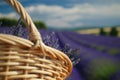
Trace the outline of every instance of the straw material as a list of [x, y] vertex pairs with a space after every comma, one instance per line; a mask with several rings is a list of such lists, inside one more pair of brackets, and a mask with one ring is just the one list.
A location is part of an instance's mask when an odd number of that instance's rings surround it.
[[20, 3], [16, 0], [5, 0], [10, 4], [11, 4], [22, 18], [25, 23], [30, 34], [30, 40], [28, 40], [18, 37], [12, 35], [4, 34], [0, 34], [0, 80], [65, 80], [70, 74], [72, 70], [72, 64], [70, 60], [65, 54], [60, 51], [45, 45], [42, 41], [40, 34], [33, 23], [30, 17]]

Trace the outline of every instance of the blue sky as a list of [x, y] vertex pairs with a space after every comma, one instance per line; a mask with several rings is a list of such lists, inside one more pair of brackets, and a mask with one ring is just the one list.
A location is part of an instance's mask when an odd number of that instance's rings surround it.
[[[19, 0], [26, 9], [34, 21], [35, 20], [40, 20], [45, 22], [48, 27], [61, 28], [67, 28], [91, 26], [109, 26], [120, 25], [120, 0]], [[7, 17], [13, 17], [17, 18], [19, 17], [13, 9], [6, 3], [2, 0], [0, 0], [0, 17], [6, 16]]]

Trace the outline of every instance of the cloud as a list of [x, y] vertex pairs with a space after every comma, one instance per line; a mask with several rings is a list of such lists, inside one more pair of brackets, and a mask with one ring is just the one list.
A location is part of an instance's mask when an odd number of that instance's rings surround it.
[[[26, 7], [27, 10], [34, 19], [40, 19], [46, 22], [48, 26], [53, 26], [57, 27], [62, 26], [62, 27], [67, 26], [71, 27], [73, 26], [77, 26], [78, 24], [81, 25], [87, 25], [87, 22], [85, 21], [92, 20], [98, 20], [98, 21], [102, 19], [103, 20], [105, 19], [120, 18], [120, 5], [118, 4], [106, 5], [102, 6], [98, 5], [93, 5], [86, 3], [87, 4], [75, 5], [74, 6], [70, 8], [66, 8], [61, 6], [56, 5], [50, 6], [42, 4], [43, 5], [39, 5]], [[90, 23], [94, 25], [94, 21], [93, 23]], [[89, 21], [88, 24], [89, 25], [90, 25]]]
[[13, 18], [18, 18], [18, 15], [14, 12], [10, 12], [12, 13], [4, 14], [0, 13], [0, 17], [4, 17]]
[[[102, 24], [103, 25], [109, 25], [110, 22], [110, 25], [115, 25], [119, 24], [117, 20], [120, 20], [120, 4], [114, 3], [116, 4], [102, 5], [103, 6], [99, 5], [94, 5], [89, 3], [85, 3], [83, 4], [77, 4], [67, 8], [59, 5], [48, 5], [42, 4], [29, 6], [25, 7], [28, 12], [32, 18], [32, 19], [36, 20], [40, 20], [44, 21], [47, 25], [48, 27], [52, 26], [50, 27], [71, 27], [75, 26], [73, 27], [83, 26], [96, 25], [94, 26], [98, 25], [98, 26]], [[16, 13], [11, 13], [4, 15], [5, 14], [0, 14], [0, 16], [6, 16], [15, 17], [17, 16]]]
[[36, 6], [32, 6], [26, 7], [27, 10], [30, 15], [35, 19], [40, 19], [46, 22], [48, 26], [54, 26], [58, 27], [56, 26], [61, 27], [70, 27], [74, 26], [69, 23], [76, 20], [77, 20], [83, 17], [80, 17], [82, 16], [75, 14], [78, 12], [76, 8], [71, 8], [73, 9], [69, 8], [65, 8], [60, 6], [55, 5], [53, 6], [42, 5], [38, 5]]
[[70, 24], [66, 22], [59, 19], [47, 19], [46, 21], [47, 25], [51, 26], [55, 26], [61, 28], [68, 27], [72, 26]]

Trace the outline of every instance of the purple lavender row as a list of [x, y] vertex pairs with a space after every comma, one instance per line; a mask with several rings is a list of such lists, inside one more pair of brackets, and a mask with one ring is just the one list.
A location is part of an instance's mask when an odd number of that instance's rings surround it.
[[[63, 33], [58, 33], [60, 41], [63, 43], [61, 44], [67, 44], [65, 43], [72, 44], [70, 45], [74, 48], [78, 48], [77, 47], [81, 48], [80, 50], [80, 52], [79, 56], [80, 54], [80, 59], [81, 59], [79, 63], [76, 67], [79, 69], [80, 73], [83, 73], [83, 76], [86, 76], [84, 77], [88, 76], [86, 79], [90, 80], [95, 80], [95, 79], [97, 80], [99, 78], [104, 78], [105, 75], [105, 78], [106, 79], [110, 77], [106, 76], [107, 75], [108, 75], [114, 74], [115, 70], [116, 71], [118, 64], [118, 60], [117, 60], [113, 57], [109, 55], [105, 55], [101, 54], [102, 53], [95, 50], [92, 50], [83, 46], [79, 46], [81, 45], [77, 43], [74, 43], [76, 42], [72, 40], [74, 39], [67, 38], [65, 34], [64, 35], [64, 31]], [[102, 76], [101, 72], [102, 70], [104, 74], [104, 69], [105, 69], [106, 74]], [[112, 70], [110, 73], [110, 74], [107, 73], [111, 70]], [[98, 72], [97, 75], [95, 75], [96, 73], [94, 72]], [[93, 78], [90, 79], [89, 75], [90, 76]], [[108, 68], [109, 66], [113, 66], [109, 68]], [[102, 67], [103, 69], [101, 69]]]
[[[120, 49], [117, 45], [113, 47], [108, 45], [106, 47], [106, 44], [103, 45], [95, 43], [96, 39], [91, 40], [93, 41], [88, 41], [90, 40], [86, 38], [85, 40], [82, 36], [81, 38], [81, 34], [78, 35], [77, 33], [67, 32], [65, 32], [64, 35], [69, 38], [74, 39], [76, 39], [74, 40], [78, 42], [82, 45], [88, 47], [92, 49], [92, 48], [95, 49], [96, 49], [100, 51], [105, 52], [112, 54], [114, 53], [115, 54], [119, 53], [118, 54], [120, 53]], [[89, 35], [89, 37], [90, 37], [90, 36]], [[100, 39], [99, 38], [99, 40], [100, 40]], [[115, 44], [116, 44], [116, 43], [115, 42]]]
[[[75, 35], [75, 37], [80, 37], [82, 39], [80, 40], [88, 41], [92, 43], [93, 42], [99, 45], [106, 45], [116, 47], [116, 46], [120, 47], [120, 38], [116, 37], [104, 36], [100, 36], [96, 35], [98, 36], [94, 35], [87, 35], [83, 34], [71, 33], [71, 35]], [[114, 44], [113, 45], [113, 43], [114, 43]]]
[[[99, 45], [103, 45], [104, 47], [104, 45], [108, 47], [110, 46], [113, 47], [120, 47], [120, 38], [116, 37], [106, 37], [108, 36], [104, 37], [106, 36], [102, 36], [88, 35], [84, 35], [82, 36], [81, 34], [81, 38], [89, 41], [89, 42], [93, 42]], [[85, 36], [87, 37], [84, 37]], [[114, 44], [113, 45], [113, 43], [114, 43]]]

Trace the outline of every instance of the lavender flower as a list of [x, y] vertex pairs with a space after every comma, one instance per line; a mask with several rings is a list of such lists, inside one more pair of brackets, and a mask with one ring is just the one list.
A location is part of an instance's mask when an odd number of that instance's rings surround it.
[[79, 49], [71, 49], [69, 45], [70, 44], [64, 44], [66, 45], [62, 48], [61, 52], [62, 50], [66, 55], [67, 53], [67, 55], [71, 60], [74, 66], [79, 63], [80, 59], [79, 54]]
[[23, 34], [24, 32], [22, 30], [21, 19], [20, 17], [16, 26], [14, 26], [10, 27], [10, 30], [9, 31], [5, 31], [2, 33], [10, 34], [21, 37], [25, 34]]
[[47, 45], [57, 49], [59, 48], [58, 39], [55, 38], [54, 35], [55, 37], [55, 32], [53, 32], [49, 35], [45, 35], [47, 36], [43, 37], [43, 42]]
[[[79, 63], [80, 59], [79, 54], [79, 49], [74, 49], [70, 48], [69, 44], [65, 44], [63, 48], [60, 50], [63, 52], [70, 58], [74, 66], [78, 63]], [[59, 45], [60, 46], [58, 42], [58, 39], [55, 38], [55, 32], [53, 32], [49, 35], [45, 35], [47, 36], [43, 37], [43, 42], [47, 45], [57, 49], [59, 49]]]
[[16, 36], [21, 36], [19, 37], [23, 36], [24, 31], [23, 33], [22, 30], [22, 25], [20, 24], [22, 19], [20, 17], [18, 21], [18, 22], [16, 26], [15, 28], [14, 26], [14, 29], [11, 33]]
[[[63, 52], [69, 57], [72, 62], [73, 66], [74, 66], [79, 63], [80, 59], [79, 54], [79, 49], [74, 49], [70, 48], [70, 45], [69, 44], [65, 44], [63, 48], [60, 50]], [[45, 35], [47, 36], [43, 37], [43, 42], [47, 45], [57, 49], [59, 49], [58, 39], [55, 38], [55, 32], [53, 32], [49, 35]], [[72, 75], [68, 78], [66, 79], [68, 80], [72, 80]]]

